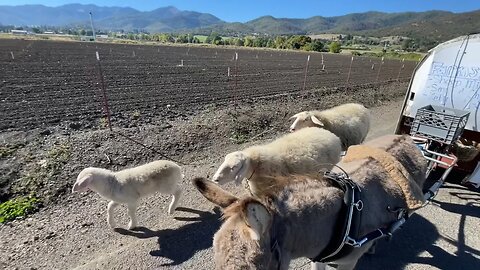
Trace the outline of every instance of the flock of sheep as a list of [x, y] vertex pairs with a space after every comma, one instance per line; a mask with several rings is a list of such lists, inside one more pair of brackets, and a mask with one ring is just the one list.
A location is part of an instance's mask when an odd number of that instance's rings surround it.
[[[251, 146], [243, 150], [227, 154], [224, 160], [211, 180], [221, 185], [234, 180], [238, 185], [244, 180], [248, 181], [250, 193], [258, 197], [264, 193], [283, 186], [272, 176], [285, 176], [297, 174], [312, 174], [332, 169], [340, 160], [342, 151], [346, 150], [348, 146], [362, 143], [366, 137], [370, 126], [370, 113], [362, 104], [349, 103], [321, 111], [305, 111], [294, 115], [290, 119], [295, 119], [290, 128], [291, 133], [286, 134], [267, 144]], [[164, 160], [158, 160], [144, 165], [115, 172], [106, 169], [90, 167], [85, 169], [80, 172], [71, 192], [92, 190], [111, 202], [108, 203], [107, 220], [110, 227], [115, 228], [113, 214], [114, 208], [120, 204], [125, 204], [130, 221], [128, 225], [129, 230], [137, 226], [136, 210], [139, 199], [157, 192], [174, 195], [168, 210], [169, 215], [173, 213], [179, 202], [182, 192], [179, 184], [183, 178], [181, 167], [172, 161]]]

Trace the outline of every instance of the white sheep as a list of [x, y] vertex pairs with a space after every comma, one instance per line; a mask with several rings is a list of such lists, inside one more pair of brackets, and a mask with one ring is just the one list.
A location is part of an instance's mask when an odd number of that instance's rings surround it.
[[115, 228], [115, 223], [113, 217], [114, 208], [120, 204], [127, 204], [127, 212], [130, 218], [128, 228], [131, 229], [137, 227], [136, 210], [139, 199], [148, 195], [158, 192], [165, 194], [172, 194], [173, 198], [169, 206], [168, 213], [172, 214], [178, 205], [181, 194], [181, 190], [179, 184], [183, 177], [181, 169], [176, 163], [165, 160], [160, 160], [116, 172], [101, 168], [96, 168], [92, 167], [86, 168], [80, 172], [71, 192], [81, 192], [89, 189], [95, 191], [104, 198], [109, 200], [107, 215], [107, 221], [110, 227]]
[[342, 142], [342, 149], [345, 150], [350, 146], [362, 143], [366, 137], [370, 127], [370, 111], [361, 104], [353, 103], [348, 103], [321, 111], [304, 111], [296, 114], [289, 119], [296, 119], [290, 127], [291, 132], [307, 127], [320, 127], [329, 130], [338, 136]]
[[299, 174], [313, 174], [318, 173], [323, 170], [329, 170], [340, 160], [341, 148], [341, 144], [340, 140], [336, 135], [329, 131], [324, 129], [313, 127], [302, 129], [296, 132], [287, 134], [279, 138], [268, 144], [262, 145], [252, 146], [241, 151], [238, 151], [227, 154], [224, 161], [213, 176], [212, 181], [221, 184], [234, 181], [239, 185], [242, 180], [247, 179], [251, 191], [255, 196], [260, 196], [271, 189], [280, 187], [285, 183], [274, 183], [270, 181], [274, 178], [268, 176]]

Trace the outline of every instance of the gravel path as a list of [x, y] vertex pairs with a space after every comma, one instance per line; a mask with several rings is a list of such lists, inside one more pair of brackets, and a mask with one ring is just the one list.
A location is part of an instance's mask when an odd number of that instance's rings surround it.
[[[119, 230], [111, 231], [106, 224], [106, 202], [93, 193], [77, 194], [68, 194], [64, 203], [50, 206], [26, 219], [0, 226], [0, 269], [213, 269], [212, 237], [220, 225], [218, 210], [198, 193], [189, 182], [193, 176], [212, 174], [224, 153], [239, 146], [214, 146], [204, 152], [203, 165], [189, 165], [183, 167], [186, 177], [183, 183], [185, 190], [181, 208], [172, 216], [167, 215], [167, 209], [170, 198], [160, 195], [150, 197], [142, 202], [138, 212], [139, 223], [146, 227], [136, 231]], [[448, 183], [440, 192], [435, 203], [429, 205], [414, 214], [403, 229], [398, 232], [389, 243], [382, 241], [377, 249], [377, 256], [365, 256], [358, 265], [359, 269], [479, 269], [480, 263], [480, 211], [478, 207], [480, 203], [480, 195], [463, 187]], [[374, 120], [371, 137], [393, 132], [402, 101], [398, 100], [393, 102], [388, 102], [373, 109]], [[117, 212], [118, 225], [127, 225], [126, 208], [118, 207]], [[310, 269], [306, 260], [297, 260], [292, 262], [291, 269]], [[225, 187], [237, 194], [244, 194], [242, 188], [231, 185]]]

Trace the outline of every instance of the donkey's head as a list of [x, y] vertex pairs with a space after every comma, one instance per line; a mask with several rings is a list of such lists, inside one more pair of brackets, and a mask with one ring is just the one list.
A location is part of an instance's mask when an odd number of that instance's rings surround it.
[[238, 199], [238, 198], [224, 190], [214, 183], [201, 178], [197, 178], [192, 181], [199, 191], [210, 201], [224, 208], [224, 223], [214, 237], [213, 246], [215, 254], [215, 262], [217, 269], [225, 269], [229, 270], [238, 269], [280, 269], [280, 247], [271, 241], [271, 232], [274, 215], [265, 204], [253, 198]]

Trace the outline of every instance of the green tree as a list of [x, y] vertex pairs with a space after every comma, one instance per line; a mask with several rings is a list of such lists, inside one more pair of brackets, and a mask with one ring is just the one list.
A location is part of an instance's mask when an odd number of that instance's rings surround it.
[[252, 37], [248, 36], [244, 38], [244, 46], [247, 47], [253, 47], [254, 45], [254, 41]]
[[189, 41], [188, 35], [184, 34], [179, 34], [181, 35], [178, 35], [176, 39], [176, 43], [188, 43]]
[[416, 45], [413, 39], [405, 39], [404, 41], [403, 39], [402, 46], [402, 50], [407, 51], [415, 51], [416, 49]]
[[132, 33], [128, 33], [127, 36], [127, 38], [131, 40], [135, 40], [136, 38], [136, 36]]
[[286, 47], [286, 38], [282, 36], [277, 36], [274, 41], [275, 48], [280, 49], [285, 49]]
[[244, 40], [241, 38], [235, 38], [232, 45], [239, 46], [244, 46]]
[[197, 44], [201, 43], [199, 39], [198, 38], [194, 36], [191, 40], [191, 43], [196, 43]]
[[81, 29], [80, 31], [80, 35], [85, 36], [86, 34], [86, 33], [85, 29]]
[[329, 47], [329, 51], [333, 53], [340, 53], [341, 51], [341, 46], [339, 42], [333, 41], [335, 42], [330, 43]]
[[256, 47], [266, 47], [267, 45], [267, 41], [268, 41], [267, 39], [262, 37], [258, 37], [253, 40], [253, 46]]
[[217, 33], [213, 32], [206, 38], [205, 43], [207, 43], [217, 45], [223, 44], [222, 43], [222, 39], [220, 35]]
[[295, 35], [293, 36], [292, 36], [287, 40], [287, 44], [288, 48], [293, 49], [299, 49], [303, 48], [306, 44], [311, 42], [311, 38], [307, 36], [301, 35]]
[[304, 46], [304, 50], [310, 51], [314, 51], [321, 52], [323, 50], [324, 46], [324, 44], [319, 40], [313, 40], [312, 42], [307, 44]]
[[269, 38], [268, 39], [266, 46], [266, 47], [271, 48], [275, 48], [275, 41], [273, 39]]
[[158, 35], [158, 41], [162, 42], [163, 43], [167, 43], [174, 42], [174, 39], [172, 35], [165, 33]]

